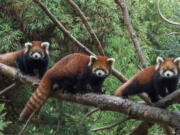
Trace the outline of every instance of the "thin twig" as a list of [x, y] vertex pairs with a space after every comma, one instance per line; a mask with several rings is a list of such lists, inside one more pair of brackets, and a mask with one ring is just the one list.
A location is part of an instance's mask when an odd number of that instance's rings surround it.
[[99, 54], [104, 56], [105, 54], [101, 44], [94, 31], [88, 22], [87, 19], [84, 14], [75, 2], [72, 1], [74, 0], [66, 0], [71, 6], [72, 7], [73, 7], [79, 16], [86, 27], [91, 36], [91, 37], [94, 41], [95, 45], [98, 50]]
[[87, 113], [84, 115], [87, 117], [96, 112], [100, 110], [100, 108], [96, 108]]
[[168, 19], [161, 13], [160, 8], [160, 0], [158, 0], [157, 3], [158, 12], [162, 19], [171, 24], [175, 25], [180, 26], [180, 23], [172, 21]]
[[102, 130], [109, 129], [124, 122], [132, 118], [130, 117], [128, 117], [124, 119], [114, 123], [113, 124], [102, 127], [93, 129], [92, 128], [91, 132], [94, 132]]
[[168, 33], [167, 36], [172, 35], [180, 35], [180, 32], [170, 32], [172, 33]]
[[0, 91], [0, 96], [1, 96], [5, 93], [13, 89], [17, 86], [17, 83], [14, 83], [10, 85], [4, 89]]
[[19, 135], [23, 135], [25, 131], [25, 130], [27, 127], [32, 118], [35, 114], [36, 111], [34, 111], [30, 116], [26, 122], [26, 123], [22, 129], [18, 134]]

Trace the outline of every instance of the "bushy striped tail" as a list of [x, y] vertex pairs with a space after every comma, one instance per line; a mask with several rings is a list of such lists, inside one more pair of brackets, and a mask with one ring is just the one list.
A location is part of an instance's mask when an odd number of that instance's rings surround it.
[[50, 92], [50, 88], [46, 86], [47, 87], [44, 87], [40, 84], [39, 86], [30, 98], [28, 102], [27, 102], [25, 107], [21, 113], [20, 116], [19, 121], [23, 121], [28, 119], [31, 114], [35, 111], [36, 112], [45, 102], [49, 96]]

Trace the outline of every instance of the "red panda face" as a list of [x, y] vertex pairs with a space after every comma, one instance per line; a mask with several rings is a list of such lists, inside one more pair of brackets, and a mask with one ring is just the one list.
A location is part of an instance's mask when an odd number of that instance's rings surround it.
[[176, 58], [177, 59], [171, 58], [167, 58], [157, 57], [156, 62], [157, 60], [156, 70], [158, 70], [161, 76], [167, 78], [171, 78], [178, 75], [179, 71], [179, 67], [180, 57]]
[[112, 67], [115, 61], [113, 58], [108, 58], [104, 56], [97, 56], [99, 57], [94, 56], [90, 56], [90, 60], [88, 66], [92, 68], [91, 69], [92, 73], [98, 77], [105, 77], [109, 75], [112, 69]]
[[49, 48], [49, 43], [47, 42], [33, 41], [31, 42], [29, 42], [25, 43], [25, 47], [26, 47], [25, 53], [28, 53], [29, 57], [30, 57], [36, 60], [42, 59], [46, 56], [44, 55], [50, 53], [48, 52]]

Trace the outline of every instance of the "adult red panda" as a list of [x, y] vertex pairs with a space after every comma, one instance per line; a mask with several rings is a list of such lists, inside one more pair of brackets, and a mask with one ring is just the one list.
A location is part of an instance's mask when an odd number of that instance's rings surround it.
[[88, 56], [83, 54], [77, 53], [73, 53], [75, 54], [71, 54], [64, 57], [60, 60], [50, 69], [46, 72], [41, 81], [39, 86], [30, 98], [20, 115], [20, 121], [21, 121], [29, 117], [33, 111], [35, 111], [40, 108], [42, 104], [46, 101], [48, 97], [54, 88], [57, 88], [66, 90], [72, 93], [80, 93], [89, 92], [88, 86], [90, 86], [91, 90], [95, 90], [92, 92], [98, 93], [102, 93], [101, 87], [105, 79], [111, 72], [112, 66], [115, 60], [112, 58], [108, 58], [104, 56]]
[[38, 70], [39, 76], [41, 79], [45, 72], [46, 72], [49, 61], [49, 56], [48, 52], [49, 44], [48, 42], [34, 41], [30, 42], [25, 43], [25, 48], [19, 51], [12, 52], [3, 54], [0, 55], [0, 63], [2, 63], [11, 66], [17, 66], [23, 74], [33, 75], [37, 74], [35, 72], [35, 70]]
[[[139, 72], [131, 78], [125, 83], [121, 86], [115, 91], [115, 96], [121, 96], [125, 98], [126, 98], [130, 95], [133, 95], [138, 94], [144, 92], [146, 92], [152, 101], [153, 102], [159, 101], [160, 97], [165, 97], [166, 95], [171, 93], [176, 90], [179, 78], [179, 73], [180, 69], [179, 65], [180, 61], [180, 57], [176, 58], [177, 59], [171, 58], [165, 58], [157, 57], [156, 62], [157, 60], [157, 65], [147, 67], [147, 68], [142, 71]], [[166, 89], [168, 89], [168, 92], [166, 92]]]

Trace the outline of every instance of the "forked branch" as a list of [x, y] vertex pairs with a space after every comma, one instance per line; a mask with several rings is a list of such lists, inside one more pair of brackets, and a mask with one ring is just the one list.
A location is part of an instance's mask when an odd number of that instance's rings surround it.
[[104, 56], [105, 54], [101, 44], [94, 31], [88, 22], [87, 19], [81, 10], [75, 2], [72, 1], [74, 0], [66, 0], [71, 6], [72, 7], [73, 7], [76, 12], [79, 16], [86, 27], [91, 36], [91, 37], [93, 40], [95, 45], [98, 50], [99, 54]]

